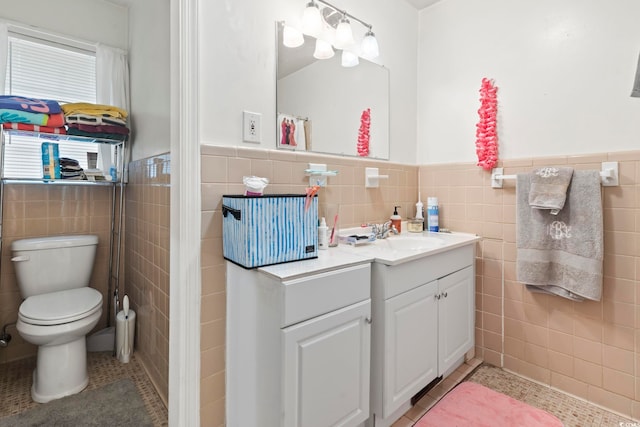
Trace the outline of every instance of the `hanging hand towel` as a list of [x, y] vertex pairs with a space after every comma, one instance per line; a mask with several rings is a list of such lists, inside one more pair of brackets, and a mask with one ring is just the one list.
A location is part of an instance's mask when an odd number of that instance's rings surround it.
[[639, 56], [637, 68], [635, 76], [634, 83], [632, 90], [631, 97], [640, 97], [640, 56]]
[[548, 209], [552, 215], [557, 215], [565, 205], [567, 190], [573, 174], [573, 168], [567, 167], [543, 167], [532, 172], [531, 179], [531, 186], [528, 200], [531, 207], [537, 209]]
[[516, 266], [517, 280], [525, 284], [530, 291], [554, 294], [577, 301], [587, 299], [599, 301], [602, 295], [603, 245], [603, 219], [599, 171], [575, 171], [568, 190], [567, 199], [564, 207], [557, 216], [548, 215], [545, 211], [530, 208], [528, 201], [531, 184], [531, 174], [517, 174], [516, 224], [517, 256]]

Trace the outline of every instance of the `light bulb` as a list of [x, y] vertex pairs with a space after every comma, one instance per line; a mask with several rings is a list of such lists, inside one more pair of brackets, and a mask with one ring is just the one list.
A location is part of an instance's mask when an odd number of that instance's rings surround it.
[[359, 64], [359, 60], [358, 56], [354, 53], [350, 51], [346, 50], [343, 50], [341, 60], [341, 65], [344, 67], [353, 67], [358, 65]]
[[353, 44], [354, 42], [352, 30], [349, 20], [344, 16], [340, 21], [336, 29], [336, 34], [335, 47], [339, 49], [343, 49]]
[[322, 30], [322, 19], [318, 5], [314, 1], [310, 1], [307, 5], [304, 11], [302, 21], [302, 29], [303, 33], [316, 37], [319, 35]]
[[313, 56], [317, 59], [328, 59], [334, 56], [334, 51], [330, 43], [326, 41], [321, 39], [317, 39], [315, 49]]
[[292, 48], [298, 47], [304, 44], [304, 38], [302, 33], [296, 29], [292, 27], [284, 26], [283, 33], [283, 45], [287, 47]]
[[378, 43], [373, 32], [369, 29], [363, 38], [361, 48], [362, 52], [362, 56], [367, 59], [373, 59], [379, 56], [379, 50]]

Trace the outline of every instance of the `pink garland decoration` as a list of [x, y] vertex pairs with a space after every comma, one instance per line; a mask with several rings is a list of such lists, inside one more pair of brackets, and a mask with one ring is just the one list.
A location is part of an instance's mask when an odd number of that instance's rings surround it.
[[481, 105], [478, 111], [479, 119], [476, 132], [476, 153], [478, 157], [478, 161], [477, 165], [486, 170], [490, 170], [494, 167], [498, 160], [498, 148], [497, 146], [498, 140], [496, 124], [497, 106], [497, 87], [494, 86], [492, 81], [483, 77], [480, 92], [480, 99]]
[[365, 157], [369, 155], [370, 126], [371, 121], [370, 112], [370, 107], [362, 112], [361, 117], [361, 124], [359, 130], [358, 136], [357, 151], [359, 156]]

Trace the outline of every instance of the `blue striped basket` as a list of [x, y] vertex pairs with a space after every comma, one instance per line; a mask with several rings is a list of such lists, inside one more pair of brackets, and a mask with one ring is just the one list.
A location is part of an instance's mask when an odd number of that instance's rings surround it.
[[277, 195], [248, 196], [238, 195], [223, 195], [223, 252], [224, 258], [246, 268], [252, 268], [306, 259], [317, 258], [318, 222], [318, 198], [314, 195], [309, 209], [305, 211], [306, 195]]

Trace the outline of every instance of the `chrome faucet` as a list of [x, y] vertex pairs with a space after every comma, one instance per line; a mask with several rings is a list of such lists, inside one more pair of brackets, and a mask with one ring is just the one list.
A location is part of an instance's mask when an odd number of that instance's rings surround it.
[[398, 230], [392, 224], [390, 220], [382, 224], [367, 224], [367, 226], [371, 228], [372, 233], [376, 235], [376, 239], [383, 239], [387, 238], [390, 233], [398, 235]]

